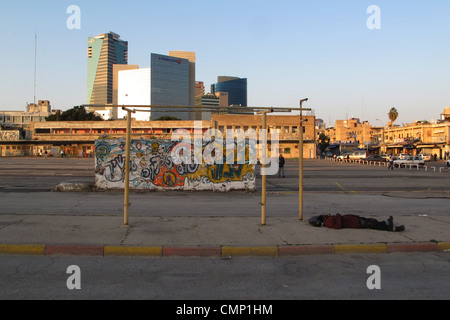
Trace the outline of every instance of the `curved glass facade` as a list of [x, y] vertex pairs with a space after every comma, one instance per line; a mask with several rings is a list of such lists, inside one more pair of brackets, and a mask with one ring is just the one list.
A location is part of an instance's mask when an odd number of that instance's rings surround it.
[[228, 104], [237, 106], [241, 105], [247, 107], [247, 78], [241, 78], [239, 79], [235, 79], [227, 81], [219, 82], [211, 85], [211, 92], [214, 94], [218, 92], [228, 92]]

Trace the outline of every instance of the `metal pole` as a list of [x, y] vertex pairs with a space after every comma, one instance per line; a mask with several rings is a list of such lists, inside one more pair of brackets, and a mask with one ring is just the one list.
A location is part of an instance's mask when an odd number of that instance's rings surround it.
[[302, 107], [302, 103], [308, 100], [309, 99], [304, 99], [300, 101], [300, 116], [299, 137], [299, 220], [302, 221], [303, 219], [303, 128]]
[[125, 174], [124, 197], [124, 227], [128, 227], [128, 207], [130, 206], [129, 199], [129, 182], [130, 160], [131, 138], [131, 115], [132, 111], [124, 108], [127, 112], [127, 121], [126, 144], [126, 149], [125, 170]]
[[261, 159], [262, 159], [262, 167], [261, 171], [262, 177], [262, 193], [261, 210], [262, 208], [261, 215], [261, 225], [265, 225], [266, 223], [266, 170], [266, 166], [265, 162], [267, 158], [267, 112], [263, 112], [262, 115], [263, 116], [262, 127], [265, 137], [263, 144]]

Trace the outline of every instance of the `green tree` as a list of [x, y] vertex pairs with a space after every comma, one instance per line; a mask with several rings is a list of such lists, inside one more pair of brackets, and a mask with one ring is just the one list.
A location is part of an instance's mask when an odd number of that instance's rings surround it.
[[322, 132], [319, 136], [318, 141], [318, 146], [321, 152], [323, 153], [328, 147], [330, 143], [330, 138], [323, 133]]
[[393, 126], [395, 121], [397, 120], [398, 116], [399, 115], [397, 109], [393, 107], [394, 108], [391, 108], [388, 114], [388, 116], [391, 122], [391, 127]]
[[103, 121], [102, 117], [96, 115], [92, 112], [87, 112], [84, 106], [76, 106], [63, 112], [57, 111], [56, 113], [46, 117], [46, 121]]
[[156, 121], [165, 121], [180, 120], [180, 119], [175, 117], [169, 116], [162, 116], [157, 119], [154, 120]]

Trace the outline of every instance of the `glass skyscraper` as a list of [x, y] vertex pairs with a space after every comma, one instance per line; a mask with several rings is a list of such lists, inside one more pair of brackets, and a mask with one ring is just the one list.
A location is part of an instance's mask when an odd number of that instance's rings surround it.
[[113, 104], [113, 64], [128, 64], [128, 42], [121, 40], [119, 35], [112, 32], [93, 37], [88, 37], [88, 44], [87, 87], [87, 103], [90, 104], [100, 105]]
[[[186, 111], [189, 111], [190, 99], [190, 83], [189, 60], [181, 58], [151, 53], [151, 105], [160, 106], [186, 106]], [[156, 120], [163, 116], [168, 116], [175, 117], [181, 120], [190, 120], [189, 112], [183, 112], [174, 108], [168, 108], [163, 110], [157, 109], [152, 109], [151, 119]]]
[[211, 85], [211, 93], [215, 94], [221, 92], [228, 92], [228, 102], [229, 106], [238, 106], [247, 107], [247, 78], [225, 77], [218, 77], [218, 82]]

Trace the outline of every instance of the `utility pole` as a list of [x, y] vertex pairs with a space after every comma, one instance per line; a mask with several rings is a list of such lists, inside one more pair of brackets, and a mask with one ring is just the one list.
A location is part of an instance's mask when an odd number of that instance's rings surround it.
[[303, 123], [302, 110], [303, 112], [302, 106], [303, 102], [309, 101], [307, 97], [306, 99], [304, 99], [300, 100], [300, 116], [299, 137], [299, 220], [302, 221], [303, 219]]
[[261, 170], [262, 184], [262, 189], [261, 212], [261, 225], [266, 225], [266, 203], [267, 185], [266, 181], [267, 181], [267, 174], [266, 170], [267, 164], [266, 165], [267, 155], [267, 135], [268, 137], [267, 128], [267, 113], [271, 112], [269, 111], [265, 111], [261, 113], [263, 118], [262, 121], [262, 129], [264, 133], [265, 136], [263, 138], [264, 144], [262, 150], [261, 160], [262, 166]]
[[128, 220], [128, 207], [130, 206], [129, 199], [129, 184], [130, 164], [130, 160], [131, 138], [131, 113], [135, 113], [137, 111], [122, 107], [123, 110], [127, 111], [127, 120], [126, 143], [126, 150], [125, 169], [124, 202], [124, 222], [123, 227], [129, 227]]

